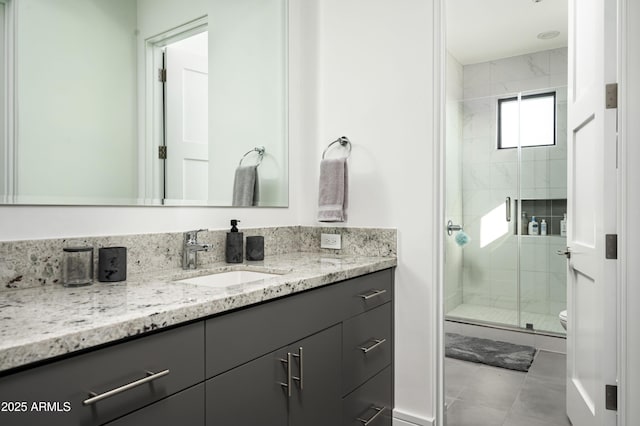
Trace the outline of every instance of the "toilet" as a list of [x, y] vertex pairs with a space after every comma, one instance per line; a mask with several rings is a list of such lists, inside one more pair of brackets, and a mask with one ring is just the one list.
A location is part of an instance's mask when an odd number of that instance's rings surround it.
[[559, 313], [559, 320], [561, 324], [565, 331], [567, 330], [567, 312], [568, 311], [564, 310]]

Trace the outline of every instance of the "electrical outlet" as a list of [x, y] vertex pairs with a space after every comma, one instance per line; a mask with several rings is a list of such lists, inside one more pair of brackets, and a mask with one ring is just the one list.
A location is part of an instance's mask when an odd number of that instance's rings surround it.
[[321, 248], [334, 249], [341, 249], [341, 234], [327, 234], [321, 233]]

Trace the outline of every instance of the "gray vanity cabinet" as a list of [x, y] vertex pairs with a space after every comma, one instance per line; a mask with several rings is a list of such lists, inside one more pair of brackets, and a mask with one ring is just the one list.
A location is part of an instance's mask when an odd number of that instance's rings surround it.
[[341, 326], [337, 325], [263, 356], [206, 381], [206, 410], [207, 426], [243, 426], [254, 425], [277, 426], [316, 426], [339, 425], [341, 421], [341, 399], [340, 395], [341, 377], [341, 355], [339, 350], [341, 339]]
[[188, 324], [115, 343], [33, 367], [0, 374], [0, 402], [12, 403], [0, 411], [0, 426], [17, 426], [42, 424], [72, 426], [140, 426], [164, 424], [181, 424], [197, 426], [346, 426], [368, 424], [372, 426], [390, 425], [393, 396], [392, 356], [393, 338], [393, 269], [387, 269], [221, 314]]

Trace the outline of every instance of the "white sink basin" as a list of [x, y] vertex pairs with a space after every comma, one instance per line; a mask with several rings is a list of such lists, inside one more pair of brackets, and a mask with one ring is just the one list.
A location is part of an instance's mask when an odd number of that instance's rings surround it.
[[211, 287], [220, 288], [253, 282], [278, 276], [281, 274], [266, 273], [242, 270], [238, 271], [229, 271], [179, 280], [174, 282], [199, 285]]

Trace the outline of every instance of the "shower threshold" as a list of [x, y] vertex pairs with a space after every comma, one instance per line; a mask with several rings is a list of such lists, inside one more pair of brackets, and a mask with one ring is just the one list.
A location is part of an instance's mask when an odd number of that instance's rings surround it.
[[530, 329], [519, 327], [515, 325], [511, 325], [482, 320], [465, 318], [448, 315], [445, 315], [445, 321], [454, 323], [472, 325], [476, 326], [521, 333], [558, 338], [566, 339], [566, 334], [564, 333], [555, 332], [546, 330]]

